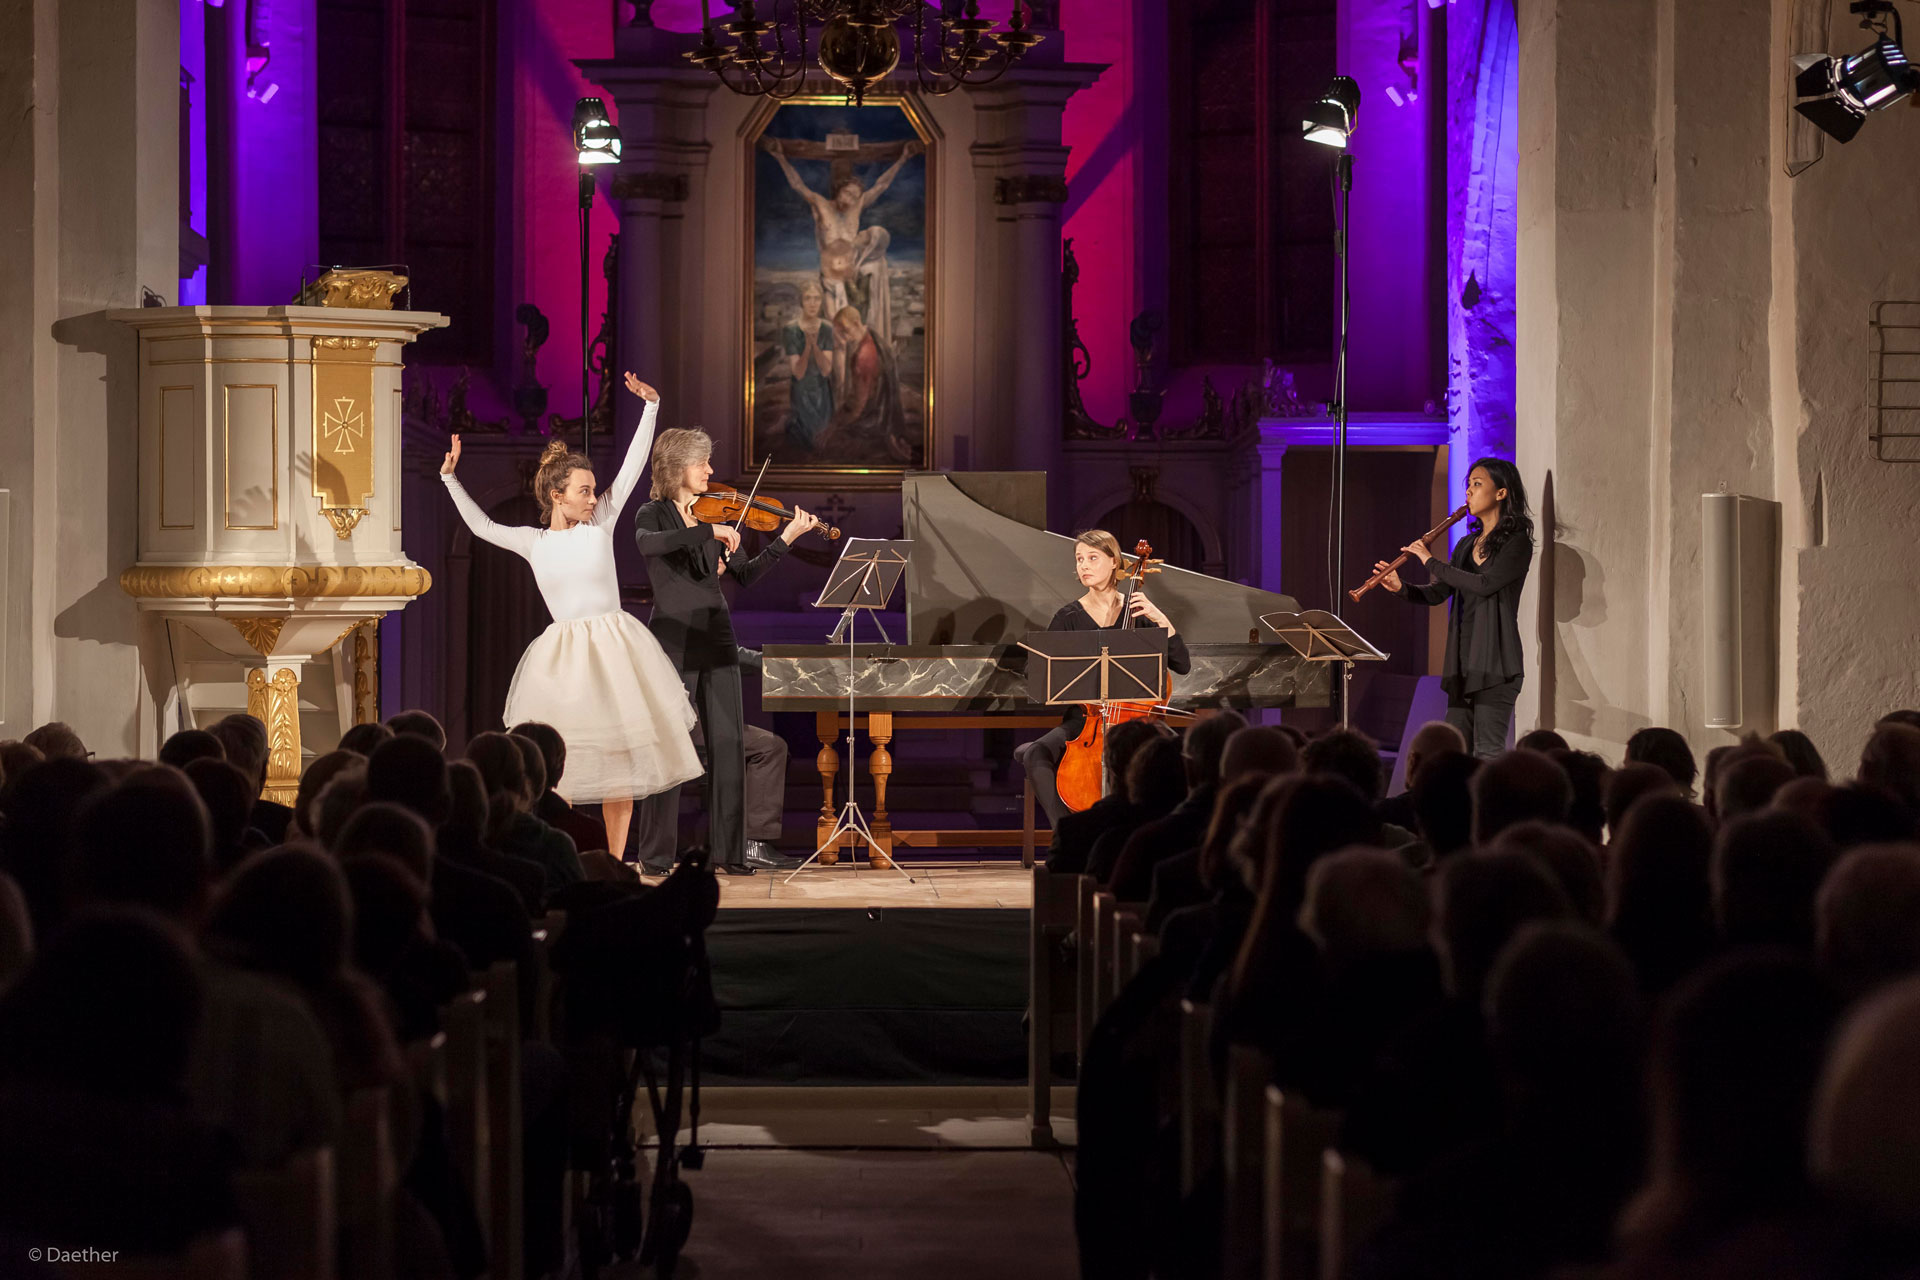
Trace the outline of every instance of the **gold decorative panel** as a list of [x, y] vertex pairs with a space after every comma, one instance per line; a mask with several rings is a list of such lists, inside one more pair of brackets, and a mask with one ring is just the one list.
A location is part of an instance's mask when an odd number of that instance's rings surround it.
[[266, 724], [269, 742], [269, 761], [262, 797], [270, 801], [290, 805], [297, 797], [300, 774], [299, 682], [297, 672], [289, 667], [283, 667], [270, 678], [264, 669], [254, 668], [247, 673], [247, 712]]
[[279, 566], [207, 565], [185, 566], [137, 565], [123, 572], [119, 582], [124, 593], [137, 598], [205, 599], [236, 598], [248, 599], [374, 596], [418, 597], [431, 587], [431, 576], [426, 570], [412, 566]]
[[[375, 341], [365, 338], [315, 338], [313, 343], [313, 492], [341, 539], [347, 538], [371, 499], [374, 486], [375, 439], [373, 405]], [[347, 518], [330, 514], [335, 511], [360, 513]]]
[[283, 617], [268, 617], [255, 616], [228, 619], [246, 642], [263, 656], [270, 656], [278, 640], [287, 619]]
[[197, 505], [194, 480], [195, 462], [200, 433], [195, 404], [195, 388], [191, 384], [159, 387], [158, 425], [159, 461], [159, 525], [164, 530], [189, 530], [194, 528]]
[[229, 530], [270, 530], [278, 528], [279, 421], [276, 384], [223, 384], [225, 433], [224, 446], [225, 528]]

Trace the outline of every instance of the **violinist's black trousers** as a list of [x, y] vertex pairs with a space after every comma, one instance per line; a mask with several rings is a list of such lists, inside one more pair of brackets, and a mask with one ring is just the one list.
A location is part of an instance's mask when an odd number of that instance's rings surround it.
[[[748, 838], [776, 842], [780, 839], [788, 749], [784, 739], [760, 727], [745, 724], [740, 666], [728, 666], [681, 674], [699, 718], [692, 738], [707, 768], [706, 784], [709, 819], [708, 847], [715, 863], [744, 864]], [[634, 822], [641, 860], [657, 867], [672, 863], [679, 848], [680, 787], [642, 799]]]

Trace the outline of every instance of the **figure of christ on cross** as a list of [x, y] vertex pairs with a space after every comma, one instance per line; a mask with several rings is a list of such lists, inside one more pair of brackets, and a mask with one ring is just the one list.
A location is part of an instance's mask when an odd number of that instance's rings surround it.
[[[838, 149], [821, 142], [763, 137], [759, 144], [775, 158], [792, 189], [808, 204], [814, 222], [826, 316], [833, 317], [848, 305], [857, 308], [875, 339], [892, 347], [889, 275], [886, 254], [892, 236], [884, 225], [859, 226], [863, 215], [891, 185], [907, 161], [925, 150], [922, 142], [911, 140]], [[828, 196], [809, 188], [788, 158], [831, 161]], [[854, 175], [855, 164], [880, 162], [891, 157], [893, 162], [868, 189]], [[844, 381], [843, 371], [835, 381]]]

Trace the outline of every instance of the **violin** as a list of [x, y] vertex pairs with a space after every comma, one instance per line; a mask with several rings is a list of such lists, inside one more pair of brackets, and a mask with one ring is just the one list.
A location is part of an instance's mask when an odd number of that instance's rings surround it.
[[[706, 523], [742, 524], [747, 528], [762, 532], [775, 532], [794, 517], [794, 512], [773, 499], [743, 494], [732, 490], [714, 490], [695, 496], [690, 512], [696, 520]], [[829, 540], [838, 540], [842, 531], [822, 523], [814, 530]]]
[[[1056, 771], [1056, 788], [1063, 804], [1071, 811], [1083, 812], [1104, 795], [1104, 740], [1107, 729], [1114, 724], [1146, 718], [1190, 720], [1196, 718], [1192, 713], [1173, 709], [1163, 705], [1171, 693], [1171, 673], [1166, 675], [1161, 702], [1111, 701], [1083, 704], [1087, 719], [1079, 736], [1066, 744]], [[1158, 571], [1151, 560], [1151, 547], [1144, 539], [1136, 543], [1134, 569], [1123, 579], [1122, 626], [1129, 630], [1135, 625], [1131, 607], [1132, 595], [1145, 573]]]

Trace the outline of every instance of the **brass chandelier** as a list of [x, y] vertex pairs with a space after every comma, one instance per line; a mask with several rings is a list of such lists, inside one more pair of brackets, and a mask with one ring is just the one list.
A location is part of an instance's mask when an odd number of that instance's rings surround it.
[[[908, 56], [921, 91], [938, 96], [963, 86], [991, 83], [1045, 38], [1030, 31], [1026, 0], [1016, 0], [1006, 32], [995, 32], [992, 20], [980, 18], [978, 0], [941, 0], [930, 21], [928, 0], [767, 0], [758, 7], [753, 0], [736, 0], [734, 20], [715, 25], [710, 14], [711, 0], [702, 0], [702, 42], [686, 58], [713, 73], [735, 94], [783, 99], [801, 94], [807, 80], [809, 28], [818, 26], [817, 66], [844, 88], [853, 106], [863, 105], [865, 93], [892, 73], [902, 59], [900, 22], [912, 19]], [[768, 18], [759, 18], [757, 8], [767, 9]]]

